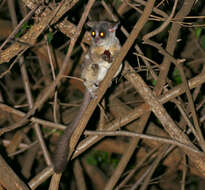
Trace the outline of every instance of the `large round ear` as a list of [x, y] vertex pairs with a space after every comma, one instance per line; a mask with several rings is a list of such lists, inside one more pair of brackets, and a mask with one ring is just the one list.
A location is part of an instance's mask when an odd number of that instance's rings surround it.
[[86, 24], [88, 27], [93, 28], [93, 26], [94, 26], [98, 23], [95, 21], [88, 21]]
[[116, 22], [114, 23], [110, 23], [109, 32], [115, 32], [118, 27], [120, 23], [121, 22]]

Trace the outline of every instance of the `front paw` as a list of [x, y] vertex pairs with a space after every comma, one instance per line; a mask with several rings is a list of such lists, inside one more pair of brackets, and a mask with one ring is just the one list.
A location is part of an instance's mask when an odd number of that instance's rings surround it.
[[97, 97], [97, 89], [95, 90], [92, 89], [90, 92], [91, 97], [94, 99], [98, 98]]
[[103, 54], [101, 56], [103, 60], [109, 62], [107, 63], [111, 63], [113, 60], [112, 56], [109, 50], [105, 50]]
[[92, 98], [95, 99], [97, 98], [97, 91], [99, 87], [99, 83], [97, 82], [96, 82], [92, 84], [93, 85], [89, 87], [91, 88], [88, 88], [89, 91]]

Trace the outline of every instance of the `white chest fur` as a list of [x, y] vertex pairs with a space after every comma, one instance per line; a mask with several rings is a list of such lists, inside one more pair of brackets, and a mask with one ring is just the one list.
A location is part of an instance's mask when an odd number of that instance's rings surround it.
[[[112, 64], [109, 63], [105, 61], [103, 61], [99, 63], [99, 68], [98, 75], [97, 79], [99, 83], [100, 82], [103, 80]], [[122, 68], [122, 63], [119, 68], [113, 78], [117, 77], [117, 75], [121, 72]]]
[[111, 64], [105, 61], [102, 61], [98, 63], [99, 69], [97, 79], [99, 82], [103, 80], [109, 69], [111, 65]]

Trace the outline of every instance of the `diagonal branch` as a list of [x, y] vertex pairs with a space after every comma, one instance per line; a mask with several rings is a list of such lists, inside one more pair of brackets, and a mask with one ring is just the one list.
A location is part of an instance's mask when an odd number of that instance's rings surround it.
[[[197, 149], [197, 148], [180, 129], [168, 114], [165, 109], [161, 104], [159, 100], [154, 96], [152, 92], [139, 75], [135, 72], [134, 71], [131, 66], [127, 65], [126, 66], [126, 71], [131, 72], [127, 77], [127, 78], [133, 85], [139, 93], [141, 96], [150, 107], [150, 108], [160, 121], [167, 132], [172, 138], [177, 140], [194, 148]], [[203, 176], [205, 176], [205, 169], [204, 164], [205, 160], [205, 156], [198, 156], [194, 154], [187, 150], [183, 150], [189, 157], [190, 159]]]

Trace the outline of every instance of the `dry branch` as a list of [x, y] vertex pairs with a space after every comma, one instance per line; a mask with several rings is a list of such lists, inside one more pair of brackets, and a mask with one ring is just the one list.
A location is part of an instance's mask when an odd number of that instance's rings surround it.
[[[69, 179], [70, 185], [80, 188], [81, 182], [84, 189], [90, 189], [89, 183], [95, 190], [99, 186], [103, 189], [138, 188], [143, 189], [152, 188], [152, 183], [157, 183], [161, 189], [171, 189], [171, 181], [176, 175], [178, 182], [172, 189], [180, 187], [184, 189], [188, 177], [196, 174], [203, 178], [205, 177], [203, 128], [205, 99], [203, 90], [205, 81], [205, 73], [204, 58], [205, 53], [203, 41], [204, 35], [203, 28], [194, 28], [204, 25], [202, 20], [205, 12], [205, 5], [199, 1], [194, 4], [194, 0], [154, 2], [156, 0], [114, 1], [97, 1], [93, 0], [85, 1], [72, 0], [50, 1], [23, 0], [19, 1], [7, 0], [0, 4], [0, 58], [0, 118], [2, 146], [13, 165], [9, 166], [3, 159], [1, 152], [0, 161], [2, 170], [0, 180], [0, 188], [15, 189], [29, 189], [10, 168], [18, 164], [22, 175], [27, 179], [31, 179], [28, 185], [31, 189], [36, 189], [53, 174], [49, 189], [58, 189], [60, 180], [63, 184], [65, 179], [58, 175], [54, 174], [49, 157], [53, 150], [60, 131], [65, 129], [76, 115], [82, 99], [83, 85], [79, 79], [80, 67], [91, 41], [89, 34], [85, 25], [88, 14], [98, 11], [98, 4], [102, 7], [102, 13], [99, 17], [121, 22], [117, 36], [123, 44], [119, 55], [110, 69], [105, 79], [101, 84], [96, 98], [91, 101], [70, 141], [70, 151], [69, 159], [79, 158], [73, 168], [71, 164], [65, 172], [71, 173], [72, 168], [76, 176], [82, 175], [82, 182], [77, 177]], [[93, 151], [107, 151], [109, 156], [105, 162], [90, 166], [87, 160]], [[108, 100], [101, 100], [107, 90], [118, 67], [121, 62], [126, 63], [121, 79], [110, 88], [105, 96]], [[116, 168], [106, 161], [112, 158], [112, 154], [116, 154], [118, 163]], [[86, 131], [87, 138], [82, 136], [85, 127], [94, 131]], [[181, 81], [176, 81], [175, 70]], [[160, 170], [161, 166], [167, 166], [165, 171]], [[101, 108], [98, 114], [97, 104]], [[112, 135], [116, 137], [103, 139]], [[182, 171], [181, 177], [178, 170]]]

